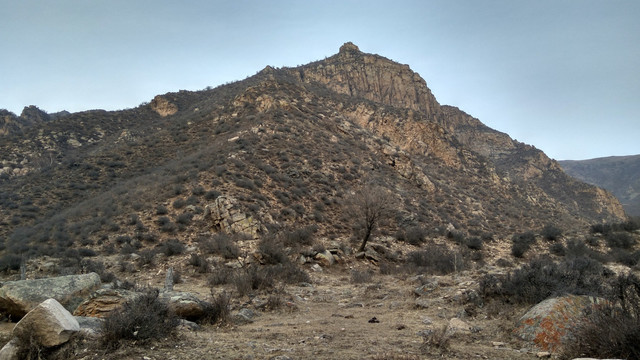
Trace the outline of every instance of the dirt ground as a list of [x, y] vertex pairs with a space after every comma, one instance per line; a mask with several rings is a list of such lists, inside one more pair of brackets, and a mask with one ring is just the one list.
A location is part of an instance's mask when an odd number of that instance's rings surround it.
[[[477, 284], [477, 271], [445, 276], [429, 276], [429, 282], [438, 284], [431, 292], [419, 298], [413, 291], [421, 284], [418, 279], [395, 275], [374, 274], [369, 282], [352, 284], [349, 266], [337, 266], [318, 272], [311, 272], [311, 286], [286, 286], [281, 293], [284, 303], [280, 309], [273, 311], [257, 311], [253, 322], [244, 324], [232, 323], [221, 326], [204, 326], [197, 331], [180, 328], [177, 337], [143, 344], [126, 344], [116, 351], [105, 352], [94, 348], [94, 340], [76, 340], [70, 358], [115, 360], [119, 359], [168, 360], [221, 359], [425, 359], [436, 358], [459, 359], [535, 359], [537, 351], [511, 334], [513, 324], [527, 309], [490, 304], [474, 307], [464, 300]], [[442, 348], [426, 346], [421, 332], [442, 329], [456, 316], [471, 326], [471, 330], [458, 331], [450, 337], [449, 345]], [[175, 290], [199, 292], [204, 298], [210, 289], [204, 285], [205, 278], [195, 275], [176, 285]], [[245, 298], [232, 300], [233, 311], [249, 306], [251, 299]], [[0, 326], [0, 338], [7, 341], [13, 324], [5, 323]], [[354, 263], [364, 270], [369, 266], [365, 263]]]

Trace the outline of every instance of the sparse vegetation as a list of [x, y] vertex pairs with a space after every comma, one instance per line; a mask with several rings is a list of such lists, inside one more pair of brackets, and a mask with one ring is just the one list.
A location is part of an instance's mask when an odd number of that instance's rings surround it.
[[172, 334], [178, 324], [178, 319], [170, 310], [167, 304], [158, 299], [158, 290], [149, 290], [136, 299], [125, 303], [122, 309], [111, 312], [105, 319], [101, 333], [100, 341], [103, 346], [109, 349], [114, 349], [119, 347], [123, 341], [142, 341], [152, 339], [158, 339], [166, 337]]
[[513, 235], [512, 240], [512, 245], [511, 252], [514, 257], [520, 258], [524, 256], [524, 255], [536, 241], [534, 232], [526, 232], [522, 233]]
[[565, 294], [588, 295], [599, 296], [607, 293], [607, 281], [614, 275], [611, 271], [606, 269], [598, 261], [584, 256], [580, 257], [566, 258], [561, 261], [556, 262], [546, 257], [536, 257], [528, 263], [504, 276], [488, 275], [483, 278], [480, 284], [480, 291], [485, 298], [497, 297], [509, 302], [518, 303], [535, 304], [551, 296], [556, 296]]
[[443, 247], [437, 246], [431, 246], [428, 250], [416, 251], [410, 252], [407, 256], [407, 268], [410, 272], [430, 274], [447, 274], [463, 270], [466, 264], [465, 263], [463, 254], [459, 252], [449, 250]]
[[600, 304], [573, 329], [571, 340], [564, 343], [563, 356], [567, 358], [588, 357], [601, 358], [640, 359], [640, 344], [637, 340], [640, 336], [640, 279], [633, 275], [622, 275], [617, 278], [613, 285], [611, 296], [611, 302]]

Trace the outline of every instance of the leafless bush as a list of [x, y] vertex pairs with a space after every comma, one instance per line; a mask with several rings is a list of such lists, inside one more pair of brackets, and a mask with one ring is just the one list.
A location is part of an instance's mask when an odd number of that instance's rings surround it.
[[613, 287], [613, 302], [596, 306], [571, 332], [571, 335], [564, 344], [563, 355], [567, 358], [588, 357], [605, 358], [640, 359], [640, 316], [640, 279], [633, 275], [624, 275], [617, 278]]
[[445, 325], [439, 328], [428, 333], [423, 336], [423, 342], [421, 346], [421, 352], [425, 355], [432, 354], [435, 352], [442, 354], [449, 351], [450, 345], [451, 335], [447, 333]]
[[205, 304], [205, 313], [204, 317], [199, 320], [199, 322], [208, 324], [212, 324], [223, 323], [227, 321], [229, 316], [229, 312], [230, 296], [225, 292], [214, 296], [212, 301]]
[[173, 333], [178, 323], [178, 318], [170, 310], [167, 304], [159, 299], [157, 290], [148, 290], [146, 293], [132, 301], [127, 302], [121, 309], [111, 312], [106, 318], [102, 328], [100, 341], [103, 346], [110, 349], [118, 348], [123, 340], [138, 340], [157, 339], [165, 337]]

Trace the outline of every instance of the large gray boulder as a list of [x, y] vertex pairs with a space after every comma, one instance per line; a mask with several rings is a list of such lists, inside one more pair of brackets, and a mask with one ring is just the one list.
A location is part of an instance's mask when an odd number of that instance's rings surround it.
[[62, 276], [58, 277], [30, 280], [12, 281], [4, 283], [0, 289], [0, 311], [11, 316], [13, 319], [20, 319], [45, 300], [52, 298], [56, 300], [71, 312], [89, 295], [101, 286], [100, 276], [94, 272], [87, 274]]
[[33, 336], [39, 344], [45, 347], [50, 347], [59, 345], [68, 341], [71, 336], [80, 330], [80, 325], [70, 312], [65, 309], [59, 302], [54, 299], [47, 299], [24, 316], [15, 326], [13, 332], [14, 336], [20, 338], [26, 336]]

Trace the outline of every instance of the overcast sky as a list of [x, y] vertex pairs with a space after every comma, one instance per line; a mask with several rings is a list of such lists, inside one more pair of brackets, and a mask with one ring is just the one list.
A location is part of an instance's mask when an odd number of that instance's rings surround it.
[[19, 114], [24, 106], [35, 105], [49, 113], [65, 110], [73, 112], [91, 109], [113, 110], [134, 107], [156, 95], [181, 89], [196, 90], [246, 78], [268, 65], [279, 67], [300, 65], [335, 54], [344, 42], [353, 41], [363, 52], [376, 53], [409, 66], [423, 77], [440, 103], [456, 106], [493, 128], [508, 133], [513, 138], [538, 147], [557, 160], [640, 154], [640, 0], [517, 0], [315, 1], [247, 0], [243, 1], [87, 0], [0, 0], [0, 107]]

